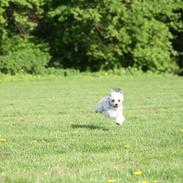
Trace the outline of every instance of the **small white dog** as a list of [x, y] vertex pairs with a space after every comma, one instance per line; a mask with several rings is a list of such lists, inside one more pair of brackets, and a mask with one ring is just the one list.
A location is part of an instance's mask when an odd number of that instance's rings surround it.
[[105, 116], [116, 119], [116, 123], [119, 125], [121, 125], [125, 120], [124, 116], [123, 115], [123, 94], [121, 90], [122, 89], [117, 88], [116, 89], [112, 89], [109, 94], [109, 96], [104, 97], [98, 104], [96, 110], [96, 112], [103, 113], [105, 114]]

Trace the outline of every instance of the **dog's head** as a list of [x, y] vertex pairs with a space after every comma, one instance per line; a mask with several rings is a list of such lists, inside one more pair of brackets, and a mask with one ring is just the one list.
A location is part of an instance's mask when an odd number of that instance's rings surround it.
[[122, 105], [123, 101], [123, 94], [121, 89], [117, 88], [113, 89], [111, 89], [109, 96], [109, 101], [110, 105], [114, 108], [117, 108]]

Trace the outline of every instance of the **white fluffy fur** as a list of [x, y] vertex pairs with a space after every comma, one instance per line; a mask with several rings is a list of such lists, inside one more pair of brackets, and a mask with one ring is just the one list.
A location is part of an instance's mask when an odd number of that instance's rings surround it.
[[121, 125], [125, 120], [124, 116], [123, 115], [123, 95], [120, 89], [112, 89], [109, 94], [109, 95], [103, 98], [98, 104], [95, 112], [104, 113], [104, 115], [111, 118], [115, 118], [117, 124]]

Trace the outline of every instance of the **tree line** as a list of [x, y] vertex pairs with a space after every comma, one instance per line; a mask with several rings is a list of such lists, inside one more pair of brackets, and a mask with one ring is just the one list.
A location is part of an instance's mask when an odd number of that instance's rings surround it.
[[93, 71], [132, 67], [146, 71], [171, 72], [179, 72], [183, 66], [183, 0], [86, 0], [0, 0], [0, 72], [14, 74], [19, 72], [38, 73], [46, 67], [65, 68], [73, 68], [82, 71]]

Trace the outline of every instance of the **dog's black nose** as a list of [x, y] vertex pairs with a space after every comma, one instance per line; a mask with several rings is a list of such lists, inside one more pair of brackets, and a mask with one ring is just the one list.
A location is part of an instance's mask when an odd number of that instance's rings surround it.
[[115, 104], [114, 107], [118, 107], [118, 104]]

